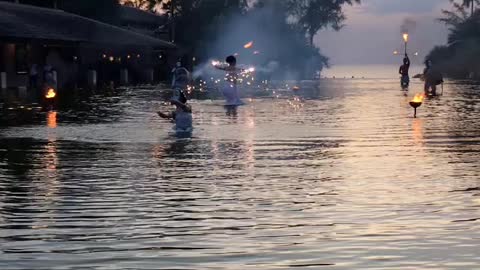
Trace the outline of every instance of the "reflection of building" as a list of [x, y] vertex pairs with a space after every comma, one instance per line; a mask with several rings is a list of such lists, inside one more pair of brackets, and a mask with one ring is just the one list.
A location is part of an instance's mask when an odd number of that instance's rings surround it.
[[[158, 80], [161, 76], [153, 70], [168, 70], [169, 58], [176, 50], [175, 45], [155, 37], [154, 28], [151, 35], [147, 34], [149, 27], [157, 27], [155, 15], [140, 11], [140, 13], [133, 11], [129, 8], [122, 9], [121, 18], [122, 24], [130, 30], [69, 13], [53, 8], [44, 8], [0, 1], [0, 67], [2, 86], [7, 88], [27, 86], [30, 67], [34, 64], [39, 65], [38, 72], [41, 79], [43, 66], [51, 65], [56, 72], [56, 77], [59, 88], [69, 88], [79, 85], [88, 85], [96, 82], [100, 84], [112, 81], [116, 83], [137, 83]], [[163, 20], [158, 15], [158, 25]], [[50, 1], [54, 7], [57, 1]]]

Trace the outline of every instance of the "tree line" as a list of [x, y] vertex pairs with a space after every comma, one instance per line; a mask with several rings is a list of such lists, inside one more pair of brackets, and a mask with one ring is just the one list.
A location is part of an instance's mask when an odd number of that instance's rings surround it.
[[476, 8], [480, 5], [480, 0], [463, 0], [459, 2], [451, 0], [453, 9], [443, 11], [443, 17], [438, 19], [449, 27], [448, 44], [435, 47], [426, 58], [430, 60], [444, 73], [449, 77], [462, 79], [467, 78], [476, 79], [480, 79], [480, 10]]

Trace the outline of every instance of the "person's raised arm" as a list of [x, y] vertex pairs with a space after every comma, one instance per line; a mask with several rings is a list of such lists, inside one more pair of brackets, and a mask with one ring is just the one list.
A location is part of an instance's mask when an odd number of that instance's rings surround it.
[[167, 119], [173, 119], [174, 117], [172, 113], [164, 113], [159, 111], [159, 112], [156, 113], [162, 118]]

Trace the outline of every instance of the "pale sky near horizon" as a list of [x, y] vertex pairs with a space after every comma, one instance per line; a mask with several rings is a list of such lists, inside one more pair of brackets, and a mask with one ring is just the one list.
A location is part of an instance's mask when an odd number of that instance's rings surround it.
[[427, 52], [436, 45], [446, 44], [448, 28], [436, 19], [441, 16], [441, 9], [450, 9], [450, 4], [448, 0], [362, 0], [362, 4], [346, 8], [347, 17], [346, 26], [339, 32], [324, 30], [318, 33], [314, 41], [321, 49], [322, 53], [328, 56], [332, 64], [337, 65], [364, 64], [397, 64], [401, 61], [401, 57], [392, 55], [394, 50], [403, 51], [403, 42], [400, 28], [406, 17], [416, 20], [416, 28], [411, 33], [411, 39], [409, 45], [411, 52], [418, 51], [420, 56], [412, 58], [413, 64], [421, 64]]

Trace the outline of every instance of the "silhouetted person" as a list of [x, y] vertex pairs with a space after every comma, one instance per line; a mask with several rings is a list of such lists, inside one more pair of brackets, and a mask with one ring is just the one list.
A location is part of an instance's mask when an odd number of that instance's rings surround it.
[[192, 122], [192, 110], [190, 106], [187, 102], [188, 101], [186, 97], [183, 92], [179, 91], [179, 97], [174, 97], [170, 100], [172, 105], [176, 107], [175, 111], [169, 113], [157, 112], [160, 117], [166, 119], [171, 119], [175, 124], [174, 130], [178, 133], [191, 133], [193, 129]]
[[423, 77], [425, 82], [424, 89], [426, 95], [430, 95], [435, 96], [437, 95], [436, 88], [436, 86], [443, 83], [443, 77], [441, 73], [433, 67], [431, 60], [427, 60], [425, 63], [426, 66], [423, 73]]
[[174, 91], [173, 96], [177, 98], [179, 97], [180, 93], [186, 90], [189, 82], [190, 82], [190, 74], [188, 70], [182, 66], [181, 62], [177, 62], [175, 67], [172, 71], [173, 75], [172, 78], [172, 82], [171, 86], [173, 90]]
[[52, 66], [47, 64], [47, 65], [44, 66], [43, 79], [44, 84], [46, 87], [50, 87], [54, 86], [55, 82], [53, 71], [53, 70]]
[[30, 68], [29, 75], [29, 83], [30, 89], [36, 91], [38, 88], [38, 76], [39, 74], [38, 69], [38, 65], [36, 64], [32, 64]]
[[226, 71], [225, 83], [224, 83], [222, 91], [226, 102], [225, 106], [234, 106], [243, 105], [243, 103], [239, 97], [237, 86], [237, 81], [239, 74], [245, 70], [236, 66], [237, 61], [235, 57], [231, 55], [226, 58], [226, 62], [229, 66], [224, 66], [220, 64], [215, 64], [214, 67], [221, 70]]
[[401, 76], [401, 84], [402, 88], [406, 88], [409, 86], [410, 80], [409, 75], [410, 61], [407, 54], [403, 60], [403, 64], [404, 65], [400, 66], [399, 73]]

